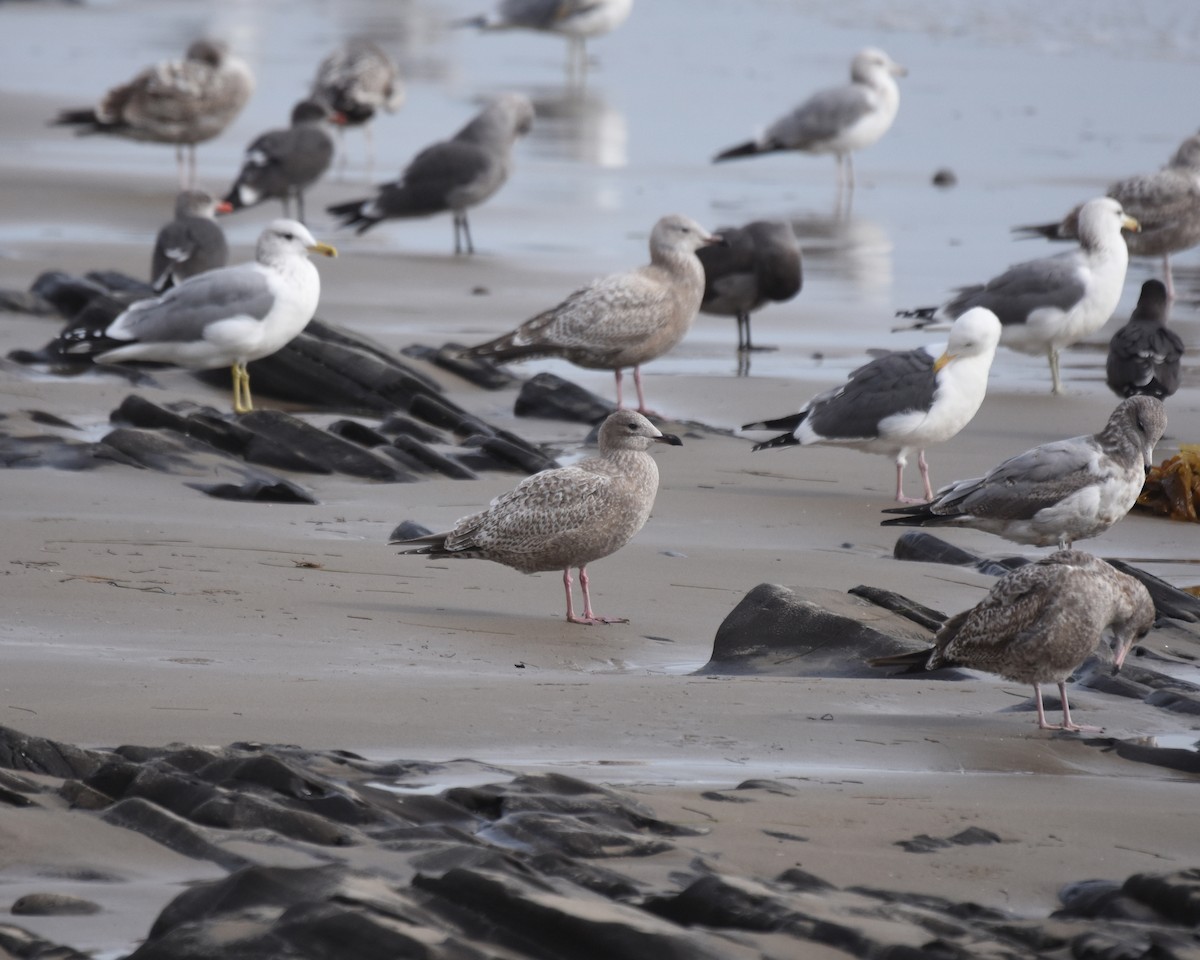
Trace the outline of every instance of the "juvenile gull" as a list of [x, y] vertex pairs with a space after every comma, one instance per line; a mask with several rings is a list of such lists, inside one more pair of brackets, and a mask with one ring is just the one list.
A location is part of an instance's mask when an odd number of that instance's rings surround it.
[[1106, 383], [1121, 398], [1141, 394], [1163, 399], [1175, 393], [1179, 386], [1181, 358], [1184, 350], [1182, 339], [1166, 326], [1168, 307], [1168, 292], [1164, 284], [1157, 280], [1148, 280], [1143, 284], [1137, 305], [1126, 324], [1111, 338], [1106, 366]]
[[1049, 362], [1054, 394], [1063, 393], [1059, 369], [1059, 351], [1098, 331], [1112, 315], [1121, 297], [1128, 263], [1128, 250], [1121, 230], [1139, 230], [1138, 222], [1126, 214], [1120, 204], [1111, 198], [1097, 198], [1087, 202], [1079, 213], [1079, 249], [1067, 253], [1017, 264], [986, 283], [960, 288], [956, 297], [939, 307], [900, 311], [897, 316], [918, 317], [917, 328], [957, 317], [970, 307], [985, 306], [998, 316], [1003, 327], [1001, 345], [1028, 354], [1045, 353]]
[[851, 152], [870, 146], [880, 139], [892, 125], [898, 111], [899, 90], [893, 78], [906, 75], [906, 69], [892, 60], [884, 51], [874, 48], [864, 48], [851, 61], [851, 82], [846, 85], [823, 89], [777, 120], [755, 139], [724, 150], [714, 158], [714, 162], [780, 151], [793, 150], [814, 154], [834, 154], [838, 165], [838, 185], [855, 186]]
[[328, 105], [333, 112], [345, 118], [344, 126], [361, 126], [367, 142], [368, 156], [368, 170], [372, 169], [374, 160], [370, 122], [379, 109], [395, 113], [403, 104], [407, 95], [396, 64], [380, 46], [367, 38], [352, 38], [340, 46], [319, 64], [309, 96]]
[[231, 366], [233, 379], [233, 410], [239, 414], [253, 409], [246, 363], [274, 353], [300, 333], [315, 313], [320, 291], [319, 275], [306, 253], [336, 256], [335, 248], [316, 241], [302, 223], [283, 219], [272, 222], [258, 238], [255, 262], [214, 270], [191, 277], [158, 298], [136, 302], [100, 331], [73, 330], [70, 336], [78, 341], [65, 347], [67, 353], [94, 355], [97, 362], [151, 361], [200, 370]]
[[[1075, 731], [1087, 729], [1072, 722], [1065, 686], [1066, 678], [1094, 652], [1107, 631], [1111, 634], [1114, 674], [1119, 670], [1134, 642], [1145, 636], [1155, 623], [1154, 605], [1145, 586], [1136, 579], [1118, 571], [1104, 561], [1078, 550], [1063, 550], [1003, 575], [980, 604], [949, 619], [939, 631], [932, 649], [870, 660], [873, 666], [907, 666], [909, 673], [958, 666], [994, 673], [1010, 681], [1034, 685], [1038, 728]], [[1040, 684], [1057, 683], [1063, 711], [1062, 725], [1051, 725], [1046, 720]]]
[[814, 397], [799, 413], [773, 420], [745, 424], [744, 429], [782, 429], [788, 432], [753, 447], [754, 451], [793, 445], [835, 445], [893, 457], [896, 465], [896, 500], [903, 503], [919, 502], [903, 494], [903, 472], [909, 454], [916, 449], [926, 500], [933, 498], [924, 448], [951, 439], [971, 421], [984, 399], [989, 371], [1000, 336], [1000, 323], [993, 313], [983, 308], [973, 308], [954, 321], [947, 343], [885, 355], [853, 371], [845, 384]]
[[[190, 187], [195, 179], [195, 145], [218, 136], [241, 111], [254, 89], [254, 78], [245, 63], [229, 52], [223, 42], [204, 39], [191, 43], [183, 60], [162, 61], [141, 71], [130, 82], [110, 89], [95, 107], [62, 111], [53, 123], [78, 127], [78, 134], [104, 133], [136, 140], [175, 144], [181, 187]], [[186, 173], [183, 148], [189, 153]]]
[[[647, 451], [653, 442], [681, 445], [678, 437], [662, 433], [637, 412], [622, 410], [607, 417], [599, 431], [599, 456], [587, 458], [571, 466], [546, 470], [526, 478], [514, 489], [495, 498], [486, 510], [459, 520], [452, 530], [409, 540], [394, 540], [390, 543], [414, 547], [400, 554], [488, 559], [526, 573], [563, 569], [567, 622], [587, 624], [628, 622], [595, 614], [591, 605], [586, 565], [620, 550], [644, 525], [654, 504], [659, 478], [657, 464]], [[578, 568], [584, 604], [583, 616], [574, 615], [571, 568]]]
[[[1162, 257], [1167, 298], [1175, 298], [1169, 255], [1200, 245], [1200, 133], [1185, 139], [1163, 169], [1154, 173], [1127, 178], [1108, 185], [1107, 196], [1116, 200], [1141, 226], [1140, 232], [1126, 238], [1130, 255], [1141, 257]], [[1013, 228], [1015, 232], [1061, 240], [1077, 238], [1080, 207], [1076, 207], [1059, 222]]]
[[151, 263], [151, 285], [158, 294], [190, 277], [226, 265], [228, 254], [227, 242], [223, 231], [214, 218], [217, 212], [228, 212], [230, 206], [203, 191], [188, 190], [179, 192], [176, 198], [174, 219], [163, 226], [157, 235]]
[[785, 221], [759, 220], [740, 227], [718, 227], [717, 234], [724, 240], [723, 244], [706, 246], [696, 251], [705, 272], [706, 282], [700, 311], [707, 314], [736, 317], [739, 351], [770, 350], [774, 347], [755, 347], [751, 342], [750, 314], [769, 302], [784, 302], [795, 297], [802, 287], [801, 252], [791, 225]]
[[1139, 495], [1152, 462], [1154, 446], [1161, 437], [1168, 421], [1161, 401], [1153, 397], [1137, 396], [1121, 401], [1100, 433], [1046, 443], [1000, 463], [982, 477], [958, 481], [939, 489], [929, 504], [883, 511], [904, 515], [882, 521], [883, 525], [968, 527], [989, 532], [1021, 544], [1070, 546], [1074, 541], [1100, 535], [1129, 512]]
[[488, 200], [508, 179], [511, 166], [511, 150], [516, 138], [529, 132], [534, 114], [530, 100], [521, 94], [508, 93], [497, 96], [471, 121], [451, 139], [433, 144], [416, 155], [397, 181], [382, 185], [374, 197], [331, 206], [326, 209], [346, 226], [355, 226], [359, 235], [384, 219], [422, 217], [449, 211], [453, 212], [455, 253], [474, 253], [466, 210]]
[[235, 210], [247, 208], [269, 199], [281, 200], [285, 217], [291, 217], [291, 200], [295, 200], [298, 220], [305, 222], [304, 192], [328, 170], [334, 154], [334, 144], [327, 127], [330, 123], [339, 124], [345, 119], [339, 114], [333, 113], [322, 101], [307, 100], [296, 103], [291, 115], [289, 128], [272, 130], [260, 135], [247, 147], [242, 168], [224, 200]]
[[701, 303], [706, 277], [695, 252], [704, 245], [721, 242], [691, 219], [678, 214], [662, 217], [654, 226], [649, 237], [650, 263], [632, 271], [606, 276], [570, 294], [562, 303], [528, 320], [506, 335], [464, 351], [464, 356], [488, 358], [497, 362], [544, 357], [560, 357], [586, 369], [610, 369], [615, 374], [617, 407], [622, 408], [622, 368], [632, 367], [640, 412], [646, 413], [640, 366], [668, 352], [680, 342], [691, 327]]

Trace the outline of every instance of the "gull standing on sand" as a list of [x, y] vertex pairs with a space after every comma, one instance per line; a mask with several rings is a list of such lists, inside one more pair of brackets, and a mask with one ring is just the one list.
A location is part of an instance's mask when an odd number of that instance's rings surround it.
[[163, 226], [157, 235], [152, 257], [150, 278], [152, 288], [159, 294], [192, 276], [226, 266], [228, 254], [227, 242], [223, 231], [214, 219], [217, 212], [229, 212], [230, 206], [223, 201], [218, 201], [207, 192], [187, 189], [176, 196], [174, 219]]
[[995, 312], [1003, 326], [1001, 345], [1031, 355], [1045, 354], [1049, 360], [1053, 394], [1063, 394], [1059, 368], [1059, 352], [1098, 331], [1112, 315], [1120, 301], [1128, 263], [1128, 250], [1121, 230], [1139, 230], [1138, 222], [1126, 214], [1119, 202], [1107, 197], [1090, 200], [1079, 213], [1079, 250], [1018, 264], [986, 283], [960, 288], [957, 296], [941, 306], [899, 311], [897, 316], [918, 318], [917, 328], [955, 318], [972, 307], [983, 306]]
[[1068, 547], [1075, 541], [1100, 535], [1130, 511], [1143, 487], [1146, 473], [1152, 465], [1154, 447], [1165, 431], [1167, 420], [1162, 402], [1154, 397], [1134, 396], [1119, 403], [1101, 432], [1043, 444], [1000, 463], [982, 477], [958, 481], [941, 488], [928, 504], [883, 511], [903, 515], [882, 521], [883, 526], [956, 526], [982, 530], [1025, 545]]
[[272, 222], [258, 238], [255, 262], [209, 271], [184, 281], [159, 298], [136, 302], [101, 330], [72, 330], [64, 335], [70, 342], [63, 347], [64, 353], [93, 355], [98, 362], [150, 361], [199, 370], [231, 366], [233, 379], [233, 410], [240, 414], [253, 409], [246, 363], [275, 353], [302, 331], [315, 313], [320, 293], [319, 273], [307, 257], [308, 252], [336, 257], [335, 248], [316, 241], [302, 223], [283, 219]]
[[[110, 89], [95, 107], [61, 111], [54, 124], [76, 126], [79, 134], [105, 133], [137, 140], [175, 144], [181, 188], [192, 187], [196, 177], [195, 145], [216, 137], [232, 122], [245, 105], [254, 89], [254, 78], [244, 62], [229, 52], [224, 42], [205, 39], [190, 44], [182, 61], [163, 61], [138, 73], [130, 82]], [[184, 147], [188, 154], [185, 172]]]
[[650, 263], [632, 271], [610, 275], [572, 293], [560, 304], [530, 319], [508, 334], [464, 351], [464, 356], [490, 359], [498, 363], [542, 357], [560, 357], [585, 369], [607, 369], [615, 372], [617, 408], [623, 407], [622, 386], [623, 368], [632, 367], [640, 413], [647, 413], [640, 366], [672, 350], [687, 334], [700, 307], [705, 284], [704, 271], [695, 253], [700, 247], [722, 241], [686, 216], [675, 214], [660, 218], [649, 235]]
[[[905, 666], [912, 673], [956, 666], [985, 671], [1015, 682], [1031, 684], [1034, 688], [1039, 729], [1078, 731], [1087, 729], [1072, 722], [1065, 686], [1066, 679], [1098, 648], [1106, 631], [1111, 634], [1114, 674], [1120, 669], [1134, 642], [1146, 636], [1155, 622], [1155, 608], [1144, 584], [1090, 554], [1074, 550], [1061, 550], [1048, 557], [1020, 567], [1002, 576], [978, 605], [951, 618], [938, 631], [933, 649], [872, 659], [872, 666]], [[1061, 726], [1047, 723], [1040, 685], [1051, 682], [1058, 685], [1063, 714]]]
[[1182, 339], [1166, 326], [1168, 307], [1168, 292], [1164, 284], [1156, 279], [1143, 282], [1138, 302], [1127, 323], [1111, 338], [1106, 365], [1106, 383], [1118, 396], [1125, 397], [1141, 394], [1163, 399], [1175, 393], [1179, 386], [1181, 358], [1184, 351]]
[[368, 176], [374, 165], [374, 150], [370, 122], [380, 108], [392, 114], [405, 103], [406, 91], [395, 62], [379, 45], [366, 38], [353, 38], [341, 45], [319, 64], [309, 97], [324, 103], [334, 112], [344, 117], [344, 125], [338, 127], [339, 138], [343, 127], [361, 126], [367, 143], [368, 158], [367, 162]]
[[296, 104], [291, 115], [289, 128], [272, 130], [260, 135], [247, 147], [242, 168], [224, 200], [234, 210], [248, 208], [269, 199], [281, 200], [285, 217], [291, 217], [291, 201], [295, 200], [297, 210], [296, 219], [305, 222], [304, 191], [318, 180], [328, 169], [333, 159], [334, 143], [326, 126], [344, 122], [344, 118], [319, 101], [305, 100]]
[[[652, 443], [682, 444], [678, 437], [663, 433], [637, 412], [622, 410], [607, 417], [599, 431], [599, 456], [587, 458], [571, 466], [546, 470], [526, 478], [514, 489], [495, 498], [486, 510], [459, 520], [451, 531], [390, 543], [414, 547], [400, 554], [488, 559], [527, 574], [562, 569], [568, 623], [602, 624], [628, 621], [599, 616], [592, 610], [586, 565], [620, 550], [645, 524], [653, 506], [659, 482], [658, 466], [648, 450]], [[578, 568], [584, 604], [583, 616], [574, 615], [571, 568]]]
[[[1126, 238], [1130, 255], [1141, 257], [1162, 257], [1166, 290], [1169, 299], [1175, 299], [1170, 255], [1200, 245], [1200, 132], [1184, 140], [1163, 169], [1154, 173], [1132, 177], [1112, 183], [1107, 190], [1107, 195], [1119, 202], [1128, 214], [1138, 221], [1141, 228], [1139, 232]], [[1015, 232], [1031, 236], [1039, 235], [1058, 240], [1077, 239], [1079, 229], [1078, 220], [1081, 207], [1076, 207], [1059, 222], [1016, 227]]]
[[530, 130], [534, 115], [532, 103], [522, 94], [506, 93], [496, 97], [472, 120], [450, 140], [435, 143], [418, 153], [397, 181], [380, 186], [374, 197], [331, 206], [326, 210], [340, 219], [343, 226], [354, 226], [360, 235], [383, 219], [421, 217], [453, 211], [455, 253], [474, 253], [466, 210], [487, 201], [507, 180], [511, 169], [511, 149], [516, 139]]
[[854, 187], [852, 152], [872, 145], [888, 131], [895, 119], [899, 104], [899, 91], [894, 78], [907, 75], [907, 70], [878, 48], [865, 48], [851, 60], [851, 83], [821, 90], [776, 121], [755, 139], [724, 150], [714, 158], [714, 162], [775, 152], [792, 150], [815, 154], [834, 154], [838, 165], [838, 186]]
[[706, 246], [696, 251], [705, 272], [706, 282], [700, 311], [707, 314], [736, 317], [739, 351], [771, 350], [775, 347], [755, 346], [751, 342], [750, 314], [769, 302], [785, 302], [796, 296], [802, 287], [801, 252], [794, 232], [789, 222], [776, 220], [758, 220], [741, 227], [719, 227], [716, 232], [724, 240], [723, 244]]
[[776, 419], [747, 424], [741, 429], [782, 429], [788, 432], [754, 446], [755, 451], [786, 446], [818, 444], [840, 446], [893, 457], [896, 465], [896, 501], [904, 503], [921, 502], [903, 495], [903, 473], [909, 454], [916, 449], [926, 500], [933, 498], [924, 448], [951, 439], [971, 421], [984, 399], [988, 376], [1000, 336], [1000, 323], [993, 313], [980, 307], [964, 313], [952, 326], [947, 344], [885, 355], [853, 371], [845, 384], [814, 397], [799, 413]]

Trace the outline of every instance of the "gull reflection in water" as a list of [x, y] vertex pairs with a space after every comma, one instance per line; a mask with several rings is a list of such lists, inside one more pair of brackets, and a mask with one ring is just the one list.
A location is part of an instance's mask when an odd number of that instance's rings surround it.
[[571, 85], [564, 88], [546, 88], [529, 92], [535, 108], [536, 121], [529, 137], [530, 148], [543, 158], [581, 162], [605, 168], [622, 168], [628, 163], [628, 130], [625, 115], [610, 105], [599, 91]]

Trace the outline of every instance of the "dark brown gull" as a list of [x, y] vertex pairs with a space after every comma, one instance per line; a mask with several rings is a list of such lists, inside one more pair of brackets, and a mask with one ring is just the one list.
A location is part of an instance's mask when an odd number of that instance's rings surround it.
[[487, 201], [507, 180], [511, 169], [511, 149], [516, 139], [529, 131], [534, 115], [530, 100], [521, 94], [508, 93], [497, 96], [471, 121], [451, 139], [433, 144], [416, 155], [397, 181], [382, 185], [374, 197], [334, 205], [326, 208], [346, 226], [354, 226], [359, 235], [384, 219], [423, 217], [449, 211], [453, 213], [455, 253], [474, 253], [466, 210]]
[[1180, 369], [1184, 346], [1181, 337], [1166, 326], [1168, 310], [1168, 292], [1164, 284], [1156, 279], [1143, 282], [1138, 302], [1127, 323], [1111, 338], [1106, 365], [1106, 383], [1121, 398], [1141, 394], [1163, 399], [1175, 393], [1180, 383]]
[[[1133, 644], [1149, 632], [1155, 620], [1154, 604], [1144, 585], [1098, 558], [1077, 550], [1061, 550], [1035, 563], [1024, 565], [1002, 576], [978, 605], [949, 619], [938, 632], [933, 649], [873, 659], [873, 666], [905, 666], [909, 672], [960, 666], [992, 673], [1014, 682], [1027, 683], [1034, 687], [1039, 729], [1078, 731], [1088, 729], [1072, 721], [1065, 686], [1066, 679], [1101, 645], [1105, 632], [1111, 634], [1113, 674], [1119, 670]], [[1046, 721], [1040, 684], [1057, 683], [1063, 711], [1063, 724], [1054, 726]]]
[[[1184, 140], [1165, 166], [1155, 173], [1131, 177], [1111, 183], [1106, 194], [1117, 201], [1141, 226], [1141, 231], [1126, 238], [1130, 255], [1140, 257], [1162, 257], [1167, 298], [1174, 299], [1174, 291], [1170, 255], [1200, 245], [1200, 132]], [[1077, 206], [1059, 222], [1013, 228], [1015, 232], [1061, 240], [1078, 238], [1078, 218], [1081, 207]]]
[[176, 198], [174, 219], [161, 228], [156, 238], [151, 267], [151, 284], [155, 291], [161, 293], [188, 278], [226, 265], [228, 254], [227, 242], [223, 231], [214, 218], [218, 212], [228, 212], [230, 205], [216, 199], [205, 191], [180, 191]]
[[906, 75], [906, 69], [895, 62], [883, 51], [875, 48], [865, 48], [851, 60], [851, 83], [822, 90], [776, 121], [755, 139], [724, 150], [714, 158], [714, 162], [781, 151], [797, 151], [815, 154], [834, 154], [837, 161], [839, 186], [854, 186], [852, 153], [875, 143], [889, 130], [895, 119], [899, 104], [899, 90], [893, 78]]
[[883, 511], [903, 515], [882, 521], [883, 525], [932, 526], [956, 526], [982, 530], [1021, 544], [1066, 547], [1078, 540], [1100, 535], [1128, 513], [1143, 488], [1146, 472], [1152, 464], [1154, 447], [1164, 432], [1167, 421], [1162, 401], [1152, 397], [1134, 396], [1119, 403], [1100, 433], [1047, 443], [1005, 460], [982, 477], [958, 481], [939, 489], [929, 504]]
[[941, 306], [901, 311], [897, 315], [918, 318], [918, 328], [953, 319], [971, 307], [982, 306], [994, 311], [1003, 326], [1001, 345], [1019, 352], [1048, 357], [1054, 394], [1063, 393], [1059, 367], [1059, 351], [1093, 334], [1105, 324], [1115, 311], [1122, 293], [1128, 262], [1128, 250], [1121, 230], [1139, 230], [1138, 222], [1126, 214], [1118, 202], [1108, 197], [1089, 200], [1079, 213], [1079, 248], [1064, 254], [1017, 264], [985, 283], [960, 288], [956, 297]]
[[[254, 90], [254, 79], [248, 67], [219, 41], [203, 39], [190, 44], [183, 60], [162, 61], [143, 70], [128, 83], [110, 89], [95, 107], [61, 111], [54, 123], [75, 126], [80, 134], [104, 133], [136, 140], [176, 144], [181, 187], [191, 187], [195, 179], [195, 145], [218, 136], [242, 110]], [[185, 171], [184, 147], [187, 151], [187, 167]]]
[[269, 131], [260, 135], [247, 147], [242, 168], [224, 200], [234, 210], [248, 208], [269, 199], [281, 200], [285, 217], [291, 217], [293, 199], [296, 206], [296, 219], [305, 222], [304, 192], [327, 171], [333, 159], [334, 143], [327, 126], [343, 122], [341, 115], [332, 112], [322, 101], [307, 100], [298, 102], [292, 111], [289, 128]]
[[[682, 444], [678, 437], [663, 433], [637, 412], [625, 410], [609, 415], [599, 430], [599, 456], [585, 459], [573, 465], [544, 471], [526, 478], [514, 489], [495, 498], [486, 510], [459, 520], [451, 531], [390, 543], [413, 547], [400, 554], [488, 559], [524, 573], [563, 570], [567, 622], [586, 624], [628, 622], [622, 618], [601, 617], [592, 610], [586, 565], [620, 550], [645, 524], [653, 506], [659, 483], [658, 467], [648, 450], [652, 443]], [[571, 570], [577, 567], [584, 604], [582, 616], [574, 614]]]
[[988, 377], [1000, 335], [1000, 323], [991, 311], [975, 307], [954, 321], [947, 343], [884, 355], [853, 371], [846, 383], [813, 398], [798, 413], [772, 420], [746, 424], [743, 429], [781, 429], [788, 432], [754, 446], [754, 451], [797, 445], [843, 446], [893, 457], [896, 465], [896, 500], [903, 503], [919, 502], [903, 494], [903, 473], [909, 454], [916, 449], [926, 500], [933, 497], [924, 448], [953, 438], [971, 421], [984, 399]]
[[368, 145], [367, 170], [371, 170], [374, 161], [370, 122], [379, 110], [395, 113], [403, 104], [407, 95], [397, 67], [392, 59], [379, 45], [368, 39], [360, 37], [348, 40], [324, 59], [318, 67], [309, 97], [327, 104], [333, 112], [345, 118], [345, 126], [361, 126]]
[[688, 217], [676, 214], [663, 217], [653, 227], [649, 238], [650, 263], [635, 270], [603, 277], [576, 291], [558, 305], [526, 321], [510, 333], [465, 351], [465, 356], [491, 359], [498, 362], [545, 357], [561, 357], [580, 367], [614, 371], [617, 406], [622, 408], [622, 369], [632, 366], [640, 413], [647, 413], [640, 367], [674, 348], [691, 328], [702, 299], [706, 277], [695, 252], [705, 245], [721, 241]]
[[706, 284], [700, 311], [707, 314], [736, 317], [739, 351], [771, 350], [776, 348], [752, 345], [749, 315], [769, 302], [784, 302], [796, 296], [802, 287], [801, 253], [793, 228], [786, 221], [758, 220], [739, 227], [719, 227], [716, 232], [725, 243], [706, 246], [696, 251], [705, 272]]
[[191, 277], [158, 298], [136, 302], [100, 331], [71, 331], [76, 342], [63, 345], [66, 353], [91, 355], [102, 364], [135, 361], [160, 362], [197, 370], [231, 367], [233, 379], [233, 410], [239, 414], [253, 409], [246, 363], [274, 353], [301, 332], [315, 314], [320, 292], [320, 275], [307, 257], [308, 253], [336, 256], [334, 248], [316, 241], [302, 224], [286, 219], [273, 221], [258, 238], [255, 261], [214, 270]]

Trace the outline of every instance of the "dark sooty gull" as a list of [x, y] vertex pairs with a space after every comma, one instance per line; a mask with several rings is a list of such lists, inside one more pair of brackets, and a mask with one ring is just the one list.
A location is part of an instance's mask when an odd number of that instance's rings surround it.
[[[652, 423], [636, 412], [623, 410], [608, 416], [599, 430], [599, 455], [566, 467], [550, 469], [531, 476], [492, 501], [487, 509], [459, 520], [451, 531], [390, 543], [413, 547], [400, 554], [488, 559], [524, 573], [563, 570], [567, 622], [587, 624], [628, 622], [622, 618], [601, 617], [592, 610], [586, 565], [620, 550], [645, 524], [653, 507], [659, 480], [657, 464], [647, 451], [652, 443], [682, 444], [678, 437], [661, 433]], [[584, 603], [583, 616], [574, 615], [571, 568], [578, 568]]]
[[335, 248], [316, 241], [302, 224], [287, 219], [273, 221], [258, 238], [255, 262], [217, 269], [191, 277], [158, 298], [136, 302], [102, 330], [82, 331], [77, 328], [67, 335], [76, 342], [64, 346], [65, 353], [93, 355], [99, 363], [135, 361], [159, 362], [199, 370], [231, 366], [233, 378], [233, 410], [239, 414], [253, 409], [246, 363], [272, 354], [294, 338], [312, 319], [320, 295], [319, 273], [307, 257], [308, 252], [336, 257]]
[[982, 477], [958, 481], [939, 489], [930, 503], [883, 511], [904, 515], [882, 521], [884, 526], [957, 526], [982, 530], [1021, 544], [1065, 547], [1078, 540], [1100, 535], [1128, 513], [1143, 488], [1146, 472], [1152, 464], [1154, 446], [1162, 436], [1167, 422], [1162, 402], [1154, 397], [1137, 396], [1121, 401], [1100, 433], [1046, 443], [1000, 463]]
[[[374, 159], [370, 123], [379, 109], [394, 113], [404, 104], [406, 93], [397, 66], [389, 55], [377, 44], [366, 38], [351, 38], [319, 63], [309, 97], [324, 102], [331, 110], [345, 118], [344, 126], [361, 126], [368, 145], [368, 172], [373, 166]], [[343, 127], [338, 126], [339, 136]]]
[[281, 200], [285, 217], [290, 217], [292, 201], [296, 203], [296, 220], [305, 221], [304, 191], [313, 184], [328, 170], [334, 156], [334, 142], [327, 128], [331, 124], [341, 124], [344, 119], [341, 114], [334, 113], [322, 102], [310, 99], [298, 102], [292, 110], [289, 128], [272, 130], [258, 136], [246, 149], [242, 168], [224, 200], [235, 210], [251, 207], [269, 199]]
[[[1130, 255], [1140, 257], [1162, 257], [1167, 298], [1174, 299], [1174, 291], [1170, 255], [1200, 245], [1200, 132], [1184, 140], [1165, 166], [1155, 173], [1132, 177], [1109, 184], [1106, 195], [1120, 202], [1127, 213], [1140, 223], [1141, 231], [1126, 238]], [[1059, 222], [1013, 228], [1016, 233], [1060, 240], [1077, 238], [1080, 207], [1076, 207]]]
[[560, 304], [526, 321], [509, 334], [466, 350], [464, 356], [486, 358], [497, 362], [557, 356], [585, 369], [606, 369], [615, 372], [617, 408], [622, 407], [622, 368], [632, 367], [640, 412], [647, 413], [640, 367], [673, 349], [689, 331], [701, 303], [706, 278], [695, 251], [708, 244], [722, 242], [690, 218], [676, 214], [660, 218], [652, 229], [649, 240], [650, 263], [631, 271], [606, 276], [572, 293]]
[[815, 154], [835, 154], [838, 166], [838, 185], [854, 186], [852, 153], [875, 143], [888, 131], [895, 119], [899, 104], [899, 90], [893, 78], [906, 75], [907, 71], [880, 49], [866, 47], [851, 60], [851, 83], [822, 90], [776, 121], [755, 139], [724, 150], [714, 158], [714, 162], [782, 151], [797, 151]]
[[1180, 369], [1184, 346], [1181, 337], [1166, 326], [1168, 311], [1168, 293], [1164, 284], [1156, 279], [1143, 282], [1138, 302], [1127, 323], [1115, 333], [1110, 342], [1106, 366], [1106, 383], [1118, 396], [1125, 397], [1142, 394], [1163, 399], [1175, 393], [1180, 383]]
[[719, 227], [716, 232], [725, 243], [699, 248], [696, 254], [705, 270], [706, 283], [700, 311], [707, 314], [736, 317], [739, 351], [771, 350], [776, 348], [752, 345], [749, 315], [769, 302], [784, 302], [796, 296], [802, 287], [801, 252], [793, 229], [787, 221], [758, 220], [741, 227]]
[[[1103, 560], [1078, 550], [1061, 550], [1048, 557], [1020, 567], [1002, 576], [978, 605], [951, 618], [938, 631], [933, 649], [872, 659], [873, 666], [902, 666], [913, 672], [960, 666], [996, 674], [1010, 681], [1031, 684], [1034, 688], [1039, 729], [1077, 731], [1087, 729], [1072, 722], [1065, 686], [1066, 680], [1100, 645], [1106, 631], [1111, 635], [1114, 674], [1119, 670], [1133, 644], [1148, 633], [1156, 620], [1153, 602], [1145, 586], [1135, 578], [1118, 571]], [[1046, 722], [1040, 684], [1051, 682], [1058, 686], [1064, 716], [1061, 726]]]
[[160, 293], [190, 277], [226, 265], [228, 254], [227, 242], [223, 231], [214, 218], [218, 212], [228, 212], [230, 206], [203, 191], [187, 190], [179, 193], [176, 198], [174, 219], [163, 226], [157, 235], [152, 256], [150, 279], [154, 290]]
[[[163, 61], [140, 72], [130, 82], [110, 89], [94, 108], [62, 110], [53, 123], [74, 126], [80, 134], [103, 133], [136, 140], [176, 144], [181, 187], [191, 187], [195, 179], [195, 145], [218, 136], [242, 110], [254, 89], [254, 78], [245, 63], [229, 52], [224, 42], [202, 39], [190, 44], [183, 60]], [[188, 164], [185, 172], [184, 147], [188, 150]]]
[[755, 451], [794, 445], [846, 446], [857, 450], [894, 457], [896, 467], [896, 500], [903, 503], [919, 503], [903, 494], [903, 471], [911, 452], [916, 449], [926, 500], [933, 497], [924, 448], [951, 439], [971, 421], [984, 399], [989, 372], [1000, 336], [1000, 323], [992, 312], [976, 307], [961, 315], [952, 325], [947, 344], [884, 355], [853, 371], [845, 384], [814, 397], [799, 413], [773, 420], [745, 424], [744, 429], [782, 429], [788, 432], [753, 447]]
[[488, 200], [508, 179], [511, 168], [511, 150], [516, 138], [527, 133], [531, 127], [534, 114], [531, 102], [522, 94], [508, 93], [497, 96], [472, 120], [451, 139], [433, 144], [416, 155], [397, 181], [380, 186], [374, 197], [330, 206], [327, 211], [341, 219], [341, 226], [354, 226], [359, 235], [384, 219], [422, 217], [449, 211], [453, 212], [455, 253], [474, 253], [466, 210]]
[[998, 316], [1003, 327], [1001, 345], [1023, 353], [1047, 355], [1055, 395], [1063, 392], [1059, 369], [1059, 351], [1097, 332], [1110, 319], [1120, 300], [1128, 263], [1128, 250], [1121, 230], [1138, 230], [1138, 222], [1126, 214], [1118, 202], [1108, 197], [1093, 199], [1084, 205], [1079, 214], [1079, 249], [1063, 254], [1017, 264], [986, 283], [960, 288], [957, 296], [938, 308], [928, 307], [901, 311], [896, 315], [918, 318], [917, 328], [955, 318], [970, 307], [985, 306]]

